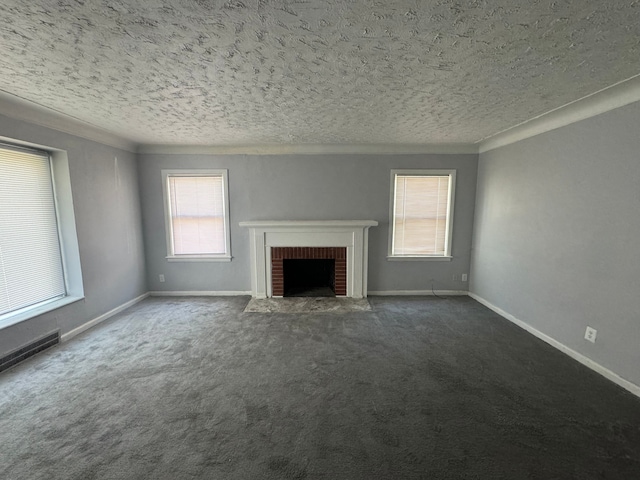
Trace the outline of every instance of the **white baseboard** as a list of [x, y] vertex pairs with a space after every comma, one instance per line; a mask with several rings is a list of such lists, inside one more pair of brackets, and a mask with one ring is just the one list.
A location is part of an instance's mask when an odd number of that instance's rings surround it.
[[[434, 296], [434, 292], [431, 290], [393, 290], [389, 291], [369, 291], [367, 296]], [[435, 295], [442, 296], [464, 296], [468, 295], [468, 291], [454, 290], [435, 290]]]
[[145, 293], [95, 318], [83, 324], [68, 332], [61, 335], [61, 342], [65, 342], [90, 328], [115, 315], [147, 298], [150, 294]]
[[195, 296], [251, 296], [251, 291], [152, 291], [148, 293], [151, 296]]
[[540, 339], [606, 378], [637, 396], [640, 397], [640, 386], [637, 385], [621, 377], [617, 374], [580, 353], [579, 353], [521, 320], [498, 307], [474, 293], [469, 292], [469, 296], [488, 308]]

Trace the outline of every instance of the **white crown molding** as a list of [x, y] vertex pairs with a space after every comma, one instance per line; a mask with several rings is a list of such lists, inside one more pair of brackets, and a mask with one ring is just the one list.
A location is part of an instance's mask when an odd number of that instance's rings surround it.
[[149, 144], [139, 145], [138, 154], [177, 154], [181, 155], [190, 154], [231, 155], [312, 155], [335, 154], [349, 155], [364, 154], [370, 155], [381, 154], [478, 154], [478, 146], [474, 144], [450, 144], [417, 144], [413, 145], [399, 144], [341, 144], [259, 145], [229, 146], [199, 145], [171, 145]]
[[555, 109], [479, 141], [479, 154], [526, 139], [606, 112], [635, 102], [640, 101], [640, 74], [569, 103]]
[[383, 154], [401, 155], [438, 154], [474, 154], [483, 153], [504, 146], [586, 119], [629, 104], [640, 101], [640, 74], [545, 113], [474, 143], [412, 144], [323, 144], [212, 145], [140, 144], [120, 137], [88, 123], [5, 92], [0, 91], [0, 114], [5, 116], [108, 145], [127, 151], [142, 154], [174, 154], [178, 155], [195, 154], [222, 155], [351, 155], [364, 154], [368, 155]]
[[550, 336], [538, 330], [522, 320], [494, 305], [482, 297], [470, 291], [469, 296], [507, 320], [511, 322], [538, 338], [611, 381], [637, 396], [640, 397], [640, 386], [637, 385], [582, 354], [574, 350]]
[[90, 124], [59, 112], [26, 100], [6, 92], [0, 91], [0, 114], [13, 119], [23, 121], [107, 145], [134, 153], [136, 152], [137, 144], [131, 141], [122, 138]]

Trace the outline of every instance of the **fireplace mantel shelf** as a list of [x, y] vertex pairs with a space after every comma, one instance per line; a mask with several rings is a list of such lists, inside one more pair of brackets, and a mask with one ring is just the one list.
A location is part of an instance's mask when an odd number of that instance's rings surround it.
[[372, 220], [335, 220], [291, 221], [267, 221], [246, 221], [238, 223], [241, 227], [256, 228], [270, 228], [289, 227], [293, 228], [302, 227], [321, 228], [332, 227], [361, 228], [377, 226], [379, 222]]
[[249, 229], [250, 235], [252, 295], [257, 298], [273, 297], [271, 269], [271, 248], [276, 247], [345, 247], [347, 254], [347, 297], [362, 298], [367, 296], [368, 244], [368, 228], [377, 226], [378, 222], [374, 220], [299, 220], [293, 221], [271, 220], [260, 220], [258, 221], [243, 221], [238, 224]]

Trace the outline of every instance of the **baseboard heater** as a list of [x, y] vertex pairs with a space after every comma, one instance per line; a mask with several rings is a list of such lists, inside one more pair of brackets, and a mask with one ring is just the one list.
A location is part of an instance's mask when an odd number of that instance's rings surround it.
[[8, 369], [14, 366], [30, 357], [51, 347], [61, 342], [59, 332], [55, 332], [21, 347], [6, 355], [0, 358], [0, 372]]

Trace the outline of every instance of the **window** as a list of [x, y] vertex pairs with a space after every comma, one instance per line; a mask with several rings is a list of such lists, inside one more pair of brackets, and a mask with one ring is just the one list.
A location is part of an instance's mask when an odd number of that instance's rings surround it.
[[391, 206], [389, 259], [433, 259], [450, 260], [455, 186], [455, 170], [391, 170]]
[[[11, 145], [1, 144], [0, 149], [0, 328], [5, 327], [79, 299], [83, 294], [76, 234], [66, 156], [62, 151], [54, 153]], [[61, 217], [65, 218], [66, 227], [62, 225]], [[61, 184], [58, 192], [55, 179]]]
[[163, 170], [167, 237], [168, 253], [167, 258], [171, 261], [227, 261], [231, 260], [228, 206], [227, 170]]

